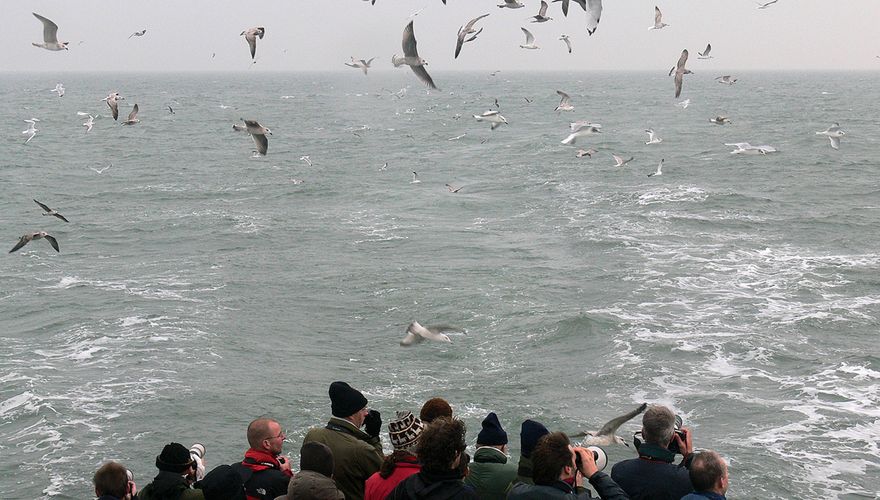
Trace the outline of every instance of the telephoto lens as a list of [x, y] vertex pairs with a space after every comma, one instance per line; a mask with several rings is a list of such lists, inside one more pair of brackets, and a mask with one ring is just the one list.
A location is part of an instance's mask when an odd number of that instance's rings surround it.
[[189, 451], [192, 458], [196, 464], [196, 480], [200, 480], [204, 478], [205, 474], [205, 469], [204, 458], [206, 451], [205, 446], [199, 443], [195, 443], [190, 447]]
[[593, 453], [594, 460], [599, 471], [604, 470], [607, 465], [607, 455], [601, 447], [595, 446], [589, 446], [586, 448]]

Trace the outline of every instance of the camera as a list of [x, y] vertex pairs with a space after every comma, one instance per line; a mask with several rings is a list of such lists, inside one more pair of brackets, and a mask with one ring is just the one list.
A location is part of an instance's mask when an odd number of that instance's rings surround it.
[[[677, 413], [674, 417], [674, 423], [673, 432], [679, 436], [683, 441], [686, 440], [686, 433], [681, 430], [683, 423], [682, 419]], [[638, 450], [644, 439], [641, 431], [636, 431], [633, 436], [633, 442], [636, 449]], [[678, 454], [683, 454], [679, 448], [677, 441], [673, 438], [667, 447], [668, 451]]]
[[[595, 462], [598, 470], [603, 471], [607, 464], [607, 455], [602, 448], [595, 446], [589, 446], [585, 448], [592, 453]], [[582, 462], [581, 455], [575, 451], [575, 461], [576, 467], [579, 471], [582, 466]]]
[[205, 445], [198, 443], [194, 443], [189, 449], [191, 457], [196, 465], [196, 480], [200, 480], [204, 478], [205, 474], [205, 470], [204, 457], [206, 452]]

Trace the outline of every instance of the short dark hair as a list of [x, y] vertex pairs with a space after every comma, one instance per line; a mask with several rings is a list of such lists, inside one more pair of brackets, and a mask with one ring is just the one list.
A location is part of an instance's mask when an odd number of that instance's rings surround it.
[[466, 427], [463, 421], [455, 418], [439, 417], [424, 428], [419, 437], [416, 453], [422, 465], [422, 471], [430, 473], [442, 473], [452, 471], [452, 464], [458, 454], [466, 450], [466, 443], [465, 439]]
[[710, 450], [705, 450], [695, 455], [691, 462], [689, 470], [689, 476], [695, 491], [699, 492], [712, 490], [715, 486], [718, 480], [724, 476], [725, 463], [719, 454]]
[[327, 445], [316, 441], [312, 441], [303, 444], [300, 451], [300, 470], [309, 470], [317, 472], [327, 477], [332, 477], [334, 469], [334, 459], [332, 451]]
[[100, 495], [109, 495], [121, 498], [125, 496], [128, 490], [128, 483], [127, 468], [116, 462], [111, 461], [103, 464], [95, 473], [93, 477], [96, 492]]
[[659, 405], [653, 405], [648, 408], [643, 415], [642, 424], [643, 437], [645, 442], [665, 447], [668, 445], [673, 436], [675, 421], [675, 416], [670, 409], [665, 406]]
[[250, 447], [254, 449], [261, 449], [262, 441], [270, 436], [269, 423], [277, 423], [277, 421], [264, 417], [253, 420], [249, 425], [247, 431], [247, 439]]
[[568, 436], [562, 432], [554, 432], [542, 436], [538, 441], [531, 455], [533, 466], [533, 480], [536, 485], [550, 485], [557, 481], [562, 473], [565, 466], [572, 466], [574, 461]]

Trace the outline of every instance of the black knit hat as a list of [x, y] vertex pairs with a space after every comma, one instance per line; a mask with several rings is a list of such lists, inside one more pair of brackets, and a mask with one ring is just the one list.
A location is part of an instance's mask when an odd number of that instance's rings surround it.
[[193, 460], [188, 449], [181, 444], [173, 442], [165, 445], [160, 455], [156, 457], [156, 466], [159, 470], [169, 472], [182, 473], [193, 464]]
[[368, 401], [361, 392], [353, 388], [345, 382], [339, 381], [334, 381], [329, 388], [329, 396], [331, 400], [331, 412], [333, 416], [340, 418], [345, 418], [354, 414], [367, 406]]
[[521, 455], [524, 457], [529, 458], [538, 440], [543, 436], [549, 433], [548, 429], [541, 423], [531, 420], [526, 420], [522, 423], [520, 436], [521, 438]]
[[495, 413], [491, 411], [482, 422], [482, 428], [477, 437], [477, 444], [484, 445], [503, 445], [508, 443], [508, 439], [507, 434], [502, 427]]
[[212, 470], [200, 481], [195, 486], [202, 491], [205, 500], [246, 500], [246, 495], [243, 480], [241, 476], [234, 468], [229, 465], [220, 465]]

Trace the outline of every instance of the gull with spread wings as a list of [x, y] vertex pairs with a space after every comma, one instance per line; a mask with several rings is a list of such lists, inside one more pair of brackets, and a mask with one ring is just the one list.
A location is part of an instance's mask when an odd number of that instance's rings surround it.
[[404, 57], [392, 56], [392, 62], [395, 67], [399, 67], [403, 65], [408, 65], [416, 76], [430, 88], [436, 90], [437, 88], [432, 79], [424, 67], [429, 63], [419, 56], [417, 49], [417, 42], [414, 35], [413, 26], [413, 21], [410, 21], [403, 31], [402, 46]]

